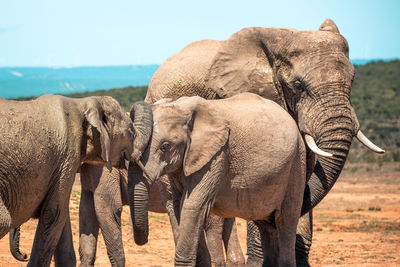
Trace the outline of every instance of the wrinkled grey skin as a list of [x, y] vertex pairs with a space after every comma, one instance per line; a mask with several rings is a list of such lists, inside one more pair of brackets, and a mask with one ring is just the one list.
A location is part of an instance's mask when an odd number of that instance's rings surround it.
[[77, 170], [82, 162], [105, 165], [109, 168], [120, 165], [120, 161], [125, 159], [129, 160], [133, 151], [133, 128], [131, 120], [123, 111], [117, 101], [110, 97], [92, 97], [80, 99], [73, 99], [60, 96], [46, 95], [32, 101], [16, 101], [0, 99], [0, 131], [1, 135], [0, 156], [0, 239], [11, 229], [18, 227], [31, 218], [39, 218], [31, 255], [28, 266], [49, 266], [53, 253], [56, 261], [64, 266], [75, 266], [75, 255], [73, 250], [68, 207], [70, 194]]
[[[82, 191], [80, 205], [80, 228], [80, 245], [79, 250], [81, 262], [81, 266], [94, 266], [99, 226], [102, 230], [102, 234], [107, 248], [107, 252], [112, 266], [125, 266], [125, 260], [122, 240], [121, 223], [121, 216], [122, 206], [128, 204], [127, 187], [127, 171], [124, 161], [121, 165], [122, 169], [114, 169], [110, 172], [99, 166], [84, 164], [81, 168], [81, 181]], [[151, 108], [147, 103], [139, 102], [133, 105], [130, 113], [130, 117], [133, 123], [135, 134], [133, 146], [132, 160], [136, 160], [140, 157], [148, 143], [151, 133], [152, 117]], [[157, 186], [152, 192], [151, 210], [157, 212], [165, 212], [165, 209], [160, 199]]]
[[[308, 254], [311, 246], [312, 232], [309, 213], [324, 197], [336, 182], [343, 168], [353, 137], [360, 128], [356, 115], [350, 101], [350, 92], [354, 75], [354, 70], [348, 56], [348, 44], [332, 20], [327, 19], [317, 31], [298, 31], [294, 29], [268, 28], [251, 27], [243, 29], [224, 41], [205, 40], [192, 43], [176, 54], [167, 59], [153, 75], [145, 101], [151, 103], [163, 98], [177, 99], [182, 96], [192, 96], [197, 95], [207, 99], [227, 98], [242, 92], [252, 92], [276, 102], [290, 113], [297, 123], [301, 133], [312, 136], [320, 148], [334, 155], [330, 158], [315, 157], [314, 153], [307, 149], [307, 184], [303, 200], [302, 217], [299, 222], [296, 252], [298, 265], [308, 266]], [[251, 237], [259, 244], [248, 242], [249, 262], [263, 261], [258, 256], [262, 254], [259, 249], [261, 245], [259, 237]]]
[[[140, 192], [133, 196], [142, 196], [141, 191], [166, 176], [174, 192], [167, 201], [173, 205], [172, 210], [167, 207], [176, 242], [175, 266], [196, 266], [197, 248], [210, 213], [226, 218], [240, 217], [255, 222], [261, 234], [264, 262], [264, 266], [295, 266], [295, 243], [297, 222], [300, 216], [306, 176], [306, 152], [302, 138], [295, 122], [285, 110], [275, 103], [254, 94], [245, 93], [227, 99], [219, 100], [208, 100], [198, 97], [184, 97], [174, 102], [160, 101], [153, 105], [153, 131], [151, 141], [142, 159], [146, 175], [132, 177], [131, 164], [128, 173], [128, 180], [133, 179], [134, 189]], [[148, 210], [147, 205], [139, 206], [134, 198], [134, 209]]]
[[29, 260], [27, 254], [20, 251], [19, 245], [20, 237], [20, 227], [15, 228], [17, 229], [11, 229], [9, 233], [9, 242], [10, 250], [14, 258], [20, 261], [27, 261]]
[[[79, 220], [80, 242], [79, 250], [81, 263], [80, 266], [94, 266], [96, 256], [97, 238], [100, 227], [106, 246], [108, 255], [112, 266], [125, 266], [125, 260], [122, 240], [121, 223], [121, 214], [123, 206], [129, 204], [127, 189], [127, 169], [121, 169], [113, 168], [111, 172], [101, 166], [95, 165], [83, 164], [80, 171], [81, 181], [81, 197], [79, 209]], [[156, 185], [151, 188], [149, 195], [149, 210], [155, 212], [166, 213], [165, 206], [161, 200], [158, 187]]]
[[[80, 266], [94, 266], [96, 255], [97, 239], [100, 227], [106, 246], [108, 255], [112, 266], [125, 266], [125, 260], [122, 240], [121, 223], [121, 213], [123, 205], [129, 205], [127, 186], [127, 169], [121, 169], [113, 168], [110, 173], [105, 167], [95, 165], [83, 164], [80, 171], [81, 183], [81, 197], [79, 209], [80, 217], [79, 215], [80, 245], [79, 249], [80, 257]], [[149, 194], [149, 211], [161, 213], [166, 213], [165, 205], [161, 198], [157, 183], [151, 187]], [[221, 246], [221, 238], [216, 238], [223, 236], [222, 229], [223, 222], [219, 221], [220, 217], [215, 216], [215, 222], [210, 222], [206, 229], [208, 242], [217, 239], [212, 247]], [[228, 261], [237, 258], [236, 251], [232, 248], [235, 244], [229, 245], [225, 244], [229, 249], [228, 253], [234, 254], [228, 256]], [[224, 232], [232, 231], [233, 225], [225, 225]], [[233, 242], [228, 238], [231, 234], [224, 233], [225, 238], [225, 242]], [[233, 224], [232, 219], [226, 222]], [[216, 259], [217, 262], [226, 260]], [[211, 249], [210, 254], [215, 250]]]
[[[121, 179], [121, 193], [126, 192], [126, 166], [123, 165], [125, 161], [121, 159], [117, 168], [112, 168], [112, 172], [107, 168], [100, 165], [84, 164], [79, 168], [81, 175], [81, 181], [89, 192], [83, 190], [81, 205], [83, 204], [83, 212], [84, 216], [80, 216], [80, 220], [86, 216], [86, 210], [90, 215], [90, 212], [96, 212], [87, 206], [91, 204], [93, 209], [93, 194], [99, 182], [104, 170], [105, 182], [100, 185], [109, 184], [114, 187], [113, 179], [119, 178], [120, 171], [125, 172], [125, 184]], [[135, 102], [131, 109], [130, 116], [133, 123], [134, 137], [132, 158], [136, 157], [142, 153], [149, 140], [149, 127], [152, 123], [152, 115], [150, 106], [143, 102]], [[75, 266], [75, 256], [72, 239], [71, 228], [69, 224], [64, 230], [63, 235], [69, 236], [58, 243], [54, 256], [56, 266]], [[11, 229], [9, 233], [10, 239], [10, 250], [15, 259], [22, 261], [28, 261], [27, 253], [22, 253], [19, 248], [20, 234], [20, 226], [15, 229]], [[95, 253], [96, 247], [85, 246], [87, 253], [84, 257], [80, 249], [81, 263], [82, 266], [86, 266], [95, 261]], [[84, 232], [96, 233], [96, 244], [97, 242], [98, 224], [96, 229], [92, 229], [96, 224], [89, 218], [89, 224], [85, 224]], [[97, 194], [99, 206], [104, 203], [102, 197], [108, 197], [107, 193], [104, 187], [100, 186]], [[114, 226], [112, 222], [107, 224], [108, 221], [104, 223], [104, 230], [110, 237], [110, 231]], [[156, 211], [160, 210], [159, 196], [154, 202], [154, 207], [152, 210]], [[120, 200], [127, 204], [127, 196], [123, 199], [118, 198], [113, 202], [109, 202], [114, 204]], [[90, 243], [92, 241], [91, 236], [80, 235]], [[112, 253], [120, 252], [111, 248], [109, 254], [112, 259]], [[120, 220], [116, 220], [120, 228]], [[92, 199], [90, 199], [90, 193], [92, 193]], [[115, 247], [115, 243], [109, 247]], [[112, 260], [113, 264], [118, 261], [113, 260]], [[113, 210], [114, 214], [119, 211]], [[117, 197], [122, 195], [117, 193]], [[110, 209], [115, 207], [113, 205]]]

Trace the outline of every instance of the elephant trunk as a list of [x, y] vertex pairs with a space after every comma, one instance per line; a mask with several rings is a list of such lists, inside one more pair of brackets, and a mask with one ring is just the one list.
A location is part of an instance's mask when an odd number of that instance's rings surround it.
[[132, 121], [135, 132], [135, 137], [133, 145], [133, 152], [131, 156], [132, 160], [136, 161], [139, 160], [143, 152], [147, 146], [151, 136], [152, 130], [153, 121], [152, 114], [152, 110], [150, 105], [144, 102], [137, 102], [133, 104], [130, 113], [130, 117]]
[[131, 218], [133, 226], [133, 230], [135, 243], [139, 245], [145, 245], [148, 241], [149, 228], [148, 225], [148, 208], [149, 192], [150, 186], [144, 178], [143, 173], [141, 169], [138, 165], [131, 162], [128, 169], [128, 191], [130, 207]]
[[[316, 121], [321, 123], [314, 123], [312, 132], [318, 146], [321, 150], [331, 155], [327, 157], [319, 156], [313, 172], [307, 183], [303, 202], [302, 215], [308, 212], [314, 207], [323, 199], [333, 186], [338, 178], [343, 168], [351, 145], [352, 139], [357, 131], [359, 126], [354, 110], [349, 103], [337, 108], [335, 112], [325, 112], [316, 116]], [[325, 109], [330, 111], [333, 109]]]
[[132, 107], [130, 114], [135, 132], [135, 137], [133, 147], [133, 152], [131, 156], [131, 162], [129, 163], [128, 174], [128, 193], [130, 209], [134, 235], [135, 243], [139, 245], [144, 245], [148, 240], [148, 204], [149, 186], [144, 177], [142, 169], [139, 167], [143, 167], [140, 160], [144, 151], [148, 145], [152, 132], [153, 121], [152, 114], [152, 110], [150, 105], [144, 102], [136, 102]]
[[26, 253], [22, 253], [19, 248], [20, 234], [20, 227], [13, 229], [10, 230], [9, 235], [9, 239], [10, 250], [14, 258], [18, 260], [19, 261], [27, 262], [29, 259]]

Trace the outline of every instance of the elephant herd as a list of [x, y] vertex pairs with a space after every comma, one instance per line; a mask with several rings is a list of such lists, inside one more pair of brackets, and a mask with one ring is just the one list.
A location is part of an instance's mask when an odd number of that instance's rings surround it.
[[[149, 236], [148, 211], [168, 213], [175, 243], [175, 266], [278, 266], [309, 266], [308, 256], [312, 240], [312, 210], [325, 196], [336, 182], [344, 165], [353, 137], [377, 153], [385, 152], [364, 137], [350, 100], [350, 93], [355, 71], [349, 60], [349, 46], [332, 20], [326, 19], [317, 31], [300, 31], [293, 29], [251, 27], [240, 30], [225, 41], [206, 40], [193, 43], [166, 60], [152, 77], [145, 100], [134, 104], [129, 114], [124, 112], [116, 100], [109, 97], [92, 97], [80, 99], [46, 95], [30, 102], [22, 102], [0, 99], [0, 239], [10, 232], [10, 250], [18, 260], [28, 260], [19, 250], [19, 226], [32, 218], [39, 218], [28, 266], [49, 266], [53, 255], [56, 266], [76, 266], [69, 213], [69, 198], [76, 173], [80, 171], [82, 190], [79, 212], [79, 250], [81, 266], [93, 266], [95, 262], [97, 237], [101, 230], [112, 266], [125, 266], [121, 229], [122, 205], [129, 205], [135, 242], [144, 246]], [[243, 255], [236, 232], [235, 216], [247, 220], [247, 260]]]

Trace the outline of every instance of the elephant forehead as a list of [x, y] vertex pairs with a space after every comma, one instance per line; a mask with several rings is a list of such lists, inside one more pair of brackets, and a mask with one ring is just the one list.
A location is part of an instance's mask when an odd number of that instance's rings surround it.
[[154, 117], [153, 130], [153, 134], [159, 136], [161, 135], [166, 137], [169, 136], [175, 136], [179, 134], [180, 135], [186, 133], [187, 129], [186, 125], [187, 121], [182, 118], [182, 116], [175, 116], [172, 114], [165, 114], [161, 116]]
[[307, 52], [316, 53], [327, 52], [326, 49], [330, 51], [335, 51], [344, 53], [348, 53], [349, 48], [347, 42], [345, 38], [339, 34], [323, 31], [299, 31], [293, 36], [294, 40], [292, 43], [291, 47], [296, 49], [300, 48], [302, 50], [307, 53]]

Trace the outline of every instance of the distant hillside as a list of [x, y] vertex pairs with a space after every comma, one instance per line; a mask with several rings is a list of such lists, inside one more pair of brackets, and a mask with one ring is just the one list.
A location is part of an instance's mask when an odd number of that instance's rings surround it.
[[[69, 94], [65, 94], [65, 96], [75, 98], [79, 98], [91, 96], [110, 96], [118, 100], [121, 105], [125, 110], [129, 111], [131, 107], [134, 102], [144, 100], [147, 90], [147, 86], [136, 87], [128, 86], [130, 87], [119, 88], [117, 89], [99, 90], [91, 92], [77, 93]], [[37, 97], [20, 97], [15, 100], [31, 100]]]
[[352, 89], [351, 100], [360, 122], [361, 130], [372, 140], [379, 146], [386, 150], [385, 155], [377, 155], [368, 151], [359, 142], [354, 141], [350, 152], [349, 161], [353, 162], [358, 161], [369, 162], [400, 161], [400, 60], [396, 60], [389, 62], [375, 62], [360, 66], [355, 66], [355, 77]]
[[[374, 142], [387, 151], [384, 155], [378, 155], [370, 151], [360, 144], [358, 141], [354, 140], [349, 157], [349, 162], [375, 162], [400, 161], [400, 61], [396, 60], [389, 62], [379, 61], [360, 66], [355, 65], [355, 77], [352, 90], [351, 101], [358, 116], [362, 131]], [[103, 90], [85, 93], [78, 93], [66, 95], [70, 97], [82, 97], [94, 95], [108, 95], [117, 99], [126, 110], [129, 110], [133, 102], [144, 99], [148, 87], [128, 87], [120, 89]], [[19, 98], [19, 100], [26, 100], [34, 98]]]

